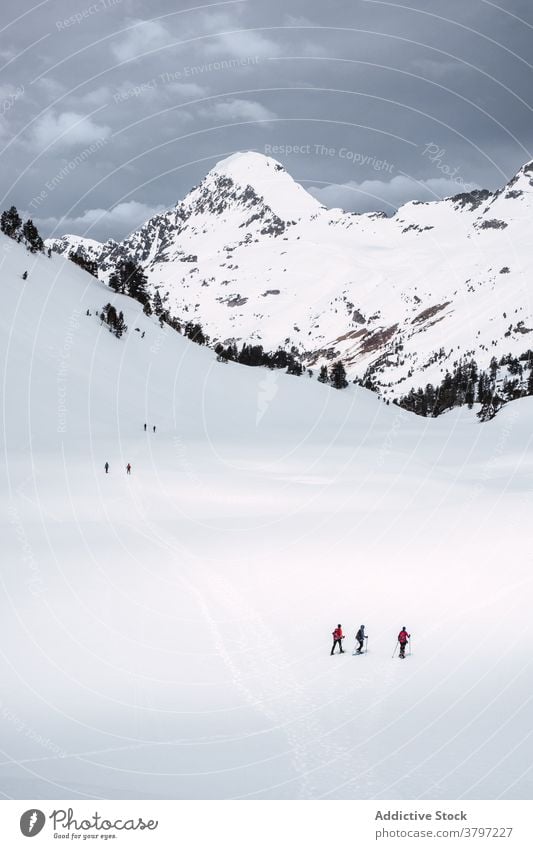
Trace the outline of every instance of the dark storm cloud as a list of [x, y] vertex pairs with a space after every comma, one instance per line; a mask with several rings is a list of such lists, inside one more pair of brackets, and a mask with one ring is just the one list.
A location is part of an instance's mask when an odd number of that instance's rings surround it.
[[0, 92], [0, 132], [3, 206], [13, 203], [39, 221], [45, 233], [72, 231], [98, 238], [121, 237], [155, 211], [173, 204], [219, 159], [237, 150], [250, 149], [271, 153], [325, 204], [356, 210], [391, 209], [409, 199], [439, 197], [474, 185], [499, 186], [532, 154], [531, 12], [527, 2], [512, 0], [504, 6], [482, 0], [416, 0], [404, 4], [374, 0], [282, 0], [240, 0], [210, 4], [141, 3], [134, 0], [49, 0], [33, 7], [10, 1], [3, 4]]

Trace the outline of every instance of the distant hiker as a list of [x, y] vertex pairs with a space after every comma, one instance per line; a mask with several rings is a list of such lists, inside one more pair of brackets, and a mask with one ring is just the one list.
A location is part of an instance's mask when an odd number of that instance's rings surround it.
[[51, 252], [52, 254], [51, 248], [48, 248], [48, 253], [47, 251], [48, 258], [51, 258]]
[[144, 424], [144, 429], [145, 433], [147, 429], [147, 425], [145, 422]]
[[108, 472], [109, 468], [109, 464], [106, 460], [106, 462], [104, 466], [106, 475]]
[[337, 629], [336, 627], [332, 633], [333, 639], [333, 645], [331, 651], [331, 655], [333, 655], [336, 646], [338, 645], [339, 649], [339, 653], [344, 653], [342, 646], [342, 641], [344, 637], [341, 624], [338, 624]]
[[399, 654], [400, 658], [405, 658], [405, 652], [406, 646], [410, 637], [410, 635], [407, 631], [405, 626], [403, 626], [398, 636], [398, 641], [400, 645], [400, 652]]
[[126, 467], [126, 470], [128, 475], [131, 474], [131, 465], [129, 462]]
[[154, 424], [153, 429], [154, 434], [156, 431], [156, 427]]
[[362, 653], [363, 649], [364, 641], [366, 638], [365, 630], [365, 626], [361, 625], [356, 635], [356, 640], [359, 644], [358, 649], [357, 647], [356, 653]]
[[141, 339], [144, 338], [145, 334], [145, 331], [143, 331], [141, 335]]
[[25, 271], [22, 276], [22, 279], [25, 280], [26, 280], [28, 276], [28, 273], [29, 272]]

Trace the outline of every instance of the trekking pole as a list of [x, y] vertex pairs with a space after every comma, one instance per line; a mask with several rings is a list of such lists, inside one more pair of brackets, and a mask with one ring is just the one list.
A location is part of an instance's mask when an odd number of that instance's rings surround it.
[[368, 653], [368, 636], [365, 637], [366, 643], [366, 645], [365, 652]]
[[397, 640], [395, 646], [394, 651], [392, 657], [393, 659], [396, 653], [396, 650], [398, 646], [398, 642]]
[[412, 652], [411, 648], [412, 644], [412, 640], [410, 636], [409, 641], [409, 654], [410, 656]]

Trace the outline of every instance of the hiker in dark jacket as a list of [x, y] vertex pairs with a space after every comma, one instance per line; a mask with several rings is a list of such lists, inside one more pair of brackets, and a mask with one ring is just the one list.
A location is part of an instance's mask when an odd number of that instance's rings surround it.
[[364, 644], [364, 640], [366, 639], [365, 626], [361, 625], [356, 635], [356, 640], [359, 644], [358, 649], [357, 647], [356, 653], [362, 653]]

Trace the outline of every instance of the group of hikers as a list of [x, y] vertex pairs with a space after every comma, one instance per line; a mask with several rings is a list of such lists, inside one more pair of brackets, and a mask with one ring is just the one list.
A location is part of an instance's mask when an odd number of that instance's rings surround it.
[[[129, 476], [131, 474], [132, 468], [131, 464], [128, 462], [126, 466], [126, 472]], [[107, 474], [109, 473], [110, 465], [108, 461], [106, 461], [104, 465], [105, 473]], [[154, 425], [153, 424], [152, 429], [153, 433], [156, 433], [156, 426]], [[144, 423], [144, 430], [146, 433], [147, 429], [147, 423]]]
[[[127, 463], [126, 468], [126, 472], [128, 475], [132, 473], [131, 472], [132, 467], [130, 463]], [[105, 461], [107, 462], [104, 465], [105, 473], [108, 474], [110, 466], [109, 462]]]
[[[333, 639], [333, 645], [330, 654], [333, 655], [336, 647], [338, 647], [340, 653], [345, 653], [341, 642], [346, 638], [343, 633], [341, 624], [338, 624], [332, 633]], [[405, 658], [405, 651], [411, 635], [407, 631], [406, 627], [402, 626], [397, 638], [397, 644], [400, 648], [399, 655], [400, 658]], [[365, 632], [365, 625], [361, 625], [356, 634], [355, 638], [358, 645], [352, 654], [362, 654], [364, 650], [364, 641], [368, 640], [368, 636]], [[394, 654], [396, 652], [396, 645]]]

